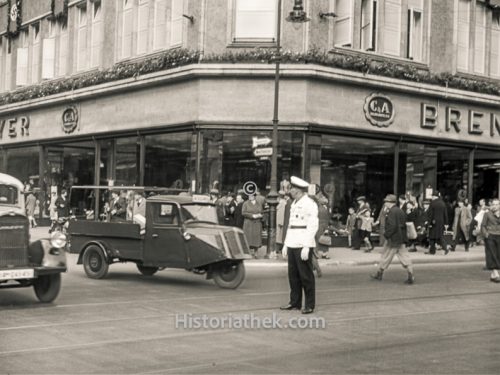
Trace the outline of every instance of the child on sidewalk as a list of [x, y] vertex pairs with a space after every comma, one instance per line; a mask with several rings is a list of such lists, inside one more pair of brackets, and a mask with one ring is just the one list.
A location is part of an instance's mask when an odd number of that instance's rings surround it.
[[356, 222], [356, 217], [355, 210], [353, 207], [349, 207], [348, 212], [350, 213], [349, 214], [346, 221], [346, 230], [348, 233], [348, 247], [351, 248], [352, 246], [352, 235]]
[[373, 217], [371, 217], [371, 213], [368, 209], [361, 218], [362, 219], [361, 230], [361, 237], [368, 248], [364, 251], [366, 252], [370, 252], [372, 251], [374, 247], [371, 242], [370, 239], [371, 234], [374, 221]]

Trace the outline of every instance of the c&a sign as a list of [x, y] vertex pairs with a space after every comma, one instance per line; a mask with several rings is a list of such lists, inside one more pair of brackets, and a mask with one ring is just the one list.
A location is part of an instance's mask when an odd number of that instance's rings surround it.
[[388, 127], [394, 120], [395, 115], [395, 111], [394, 106], [391, 100], [388, 96], [381, 94], [375, 93], [368, 96], [365, 100], [364, 109], [365, 117], [372, 125], [380, 127]]

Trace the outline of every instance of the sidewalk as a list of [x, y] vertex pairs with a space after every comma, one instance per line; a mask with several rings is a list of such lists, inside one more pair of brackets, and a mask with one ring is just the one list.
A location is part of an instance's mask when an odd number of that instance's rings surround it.
[[[469, 252], [465, 252], [463, 245], [458, 245], [455, 252], [449, 252], [448, 255], [444, 255], [444, 251], [440, 250], [436, 252], [436, 255], [431, 255], [425, 254], [426, 249], [419, 247], [417, 252], [409, 254], [414, 264], [433, 263], [477, 262], [484, 262], [484, 246], [477, 245], [471, 248]], [[336, 248], [329, 248], [329, 255], [330, 259], [319, 259], [320, 266], [353, 266], [376, 265], [378, 264], [383, 247], [377, 247], [370, 253], [365, 253], [364, 250], [352, 250], [348, 248]], [[259, 259], [249, 260], [245, 263], [249, 266], [266, 266], [287, 267], [287, 262], [282, 259], [263, 259], [265, 254], [265, 247], [261, 247], [258, 253]], [[42, 238], [49, 238], [48, 227], [38, 227], [31, 230], [31, 240], [33, 241]], [[396, 258], [393, 262], [399, 262]]]

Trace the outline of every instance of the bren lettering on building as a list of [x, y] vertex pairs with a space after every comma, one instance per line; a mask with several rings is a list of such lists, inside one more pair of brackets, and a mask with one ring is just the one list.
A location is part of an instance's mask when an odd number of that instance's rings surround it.
[[[465, 191], [471, 201], [499, 196], [500, 146], [500, 0], [68, 0], [2, 0], [0, 4], [0, 170], [38, 187], [42, 216], [47, 216], [50, 191], [74, 185], [129, 185], [174, 187], [206, 194], [211, 188], [235, 192], [246, 182], [253, 180], [264, 194], [269, 190], [271, 143], [264, 152], [253, 146], [254, 138], [270, 138], [272, 128], [277, 29], [281, 37], [279, 104], [278, 182], [294, 174], [319, 185], [328, 196], [333, 210], [344, 214], [356, 196], [364, 195], [378, 207], [386, 194], [411, 192], [417, 196], [432, 186], [454, 201], [458, 191]], [[310, 20], [303, 23], [287, 22], [287, 16], [299, 2]], [[73, 210], [84, 210], [86, 203], [75, 197], [71, 203]]]

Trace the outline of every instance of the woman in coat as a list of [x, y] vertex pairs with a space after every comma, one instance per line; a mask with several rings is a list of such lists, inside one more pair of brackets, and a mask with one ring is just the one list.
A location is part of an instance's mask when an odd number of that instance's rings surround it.
[[464, 201], [458, 201], [458, 206], [455, 208], [453, 224], [453, 250], [458, 242], [465, 242], [465, 251], [469, 250], [470, 229], [470, 225], [472, 220], [472, 215], [470, 210], [465, 206]]
[[248, 200], [243, 203], [242, 209], [242, 213], [244, 220], [243, 229], [247, 239], [250, 249], [251, 253], [255, 258], [257, 257], [256, 253], [262, 244], [262, 213], [263, 209], [262, 205], [257, 202], [254, 195], [250, 195]]
[[316, 249], [319, 256], [324, 259], [329, 259], [328, 253], [329, 247], [325, 245], [319, 244], [319, 239], [328, 228], [330, 219], [330, 214], [327, 207], [328, 203], [328, 199], [321, 195], [317, 200], [318, 208], [318, 230], [316, 234], [316, 245], [317, 243]]

